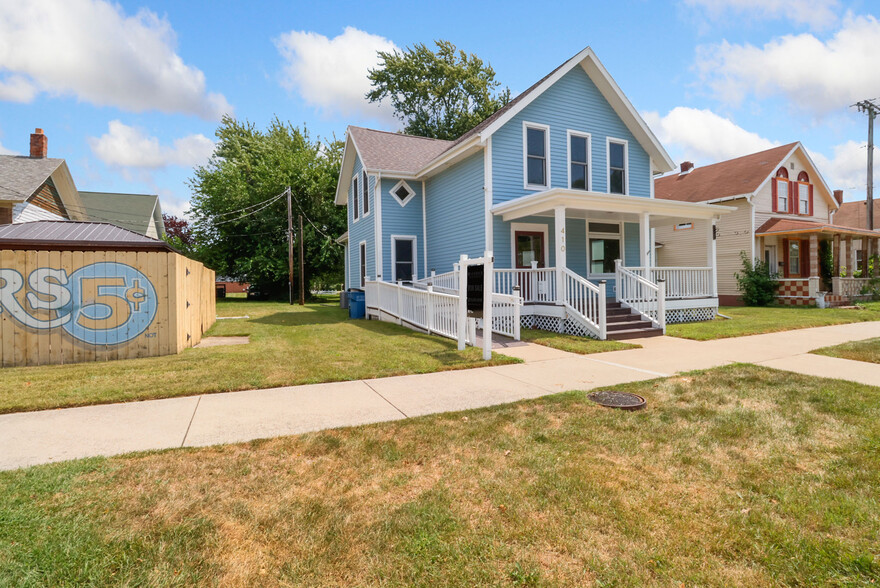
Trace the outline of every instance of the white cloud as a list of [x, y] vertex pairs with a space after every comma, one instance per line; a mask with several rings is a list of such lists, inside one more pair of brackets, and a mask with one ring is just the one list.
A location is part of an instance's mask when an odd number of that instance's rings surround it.
[[843, 110], [858, 100], [880, 96], [880, 70], [876, 62], [877, 51], [880, 46], [880, 22], [874, 16], [857, 16], [847, 15], [841, 28], [828, 41], [823, 41], [810, 34], [788, 35], [773, 40], [760, 48], [748, 44], [742, 45], [731, 44], [725, 41], [717, 45], [698, 48], [697, 69], [719, 99], [730, 104], [739, 104], [749, 93], [761, 98], [780, 94], [803, 109], [821, 115]]
[[29, 103], [39, 92], [72, 97], [101, 106], [112, 106], [135, 112], [150, 110], [194, 114], [207, 119], [216, 119], [233, 110], [223, 95], [206, 91], [204, 72], [186, 64], [176, 52], [176, 35], [168, 21], [145, 8], [133, 16], [126, 15], [121, 7], [103, 0], [44, 0], [28, 2], [0, 0], [0, 99]]
[[737, 125], [732, 121], [706, 109], [702, 110], [685, 107], [676, 107], [665, 116], [661, 117], [658, 112], [644, 112], [643, 117], [660, 141], [669, 151], [685, 160], [704, 165], [737, 157], [772, 148], [777, 144]]
[[[829, 157], [821, 153], [809, 150], [810, 155], [816, 164], [831, 189], [844, 189], [846, 200], [865, 199], [867, 180], [867, 142], [848, 141], [833, 147], [833, 155]], [[875, 186], [880, 184], [880, 153], [875, 152], [874, 176]]]
[[799, 24], [804, 24], [816, 29], [824, 29], [838, 21], [836, 12], [839, 7], [839, 0], [682, 0], [686, 6], [700, 9], [711, 21], [718, 21], [730, 18], [732, 16], [774, 20], [778, 19]]
[[275, 40], [276, 47], [286, 62], [283, 67], [282, 85], [289, 90], [299, 93], [306, 102], [329, 114], [337, 113], [346, 116], [360, 116], [383, 119], [389, 121], [393, 119], [391, 111], [387, 106], [370, 103], [364, 97], [371, 87], [368, 78], [368, 70], [379, 65], [378, 51], [393, 51], [397, 49], [393, 42], [381, 36], [370, 34], [352, 27], [346, 27], [342, 34], [332, 39], [314, 32], [294, 31], [284, 34]]
[[173, 146], [162, 146], [157, 138], [145, 134], [141, 129], [123, 124], [118, 119], [109, 123], [108, 132], [100, 137], [89, 137], [88, 141], [92, 151], [100, 160], [109, 165], [126, 168], [160, 169], [169, 166], [192, 167], [205, 164], [212, 154], [215, 146], [212, 140], [200, 134], [190, 135], [174, 140]]

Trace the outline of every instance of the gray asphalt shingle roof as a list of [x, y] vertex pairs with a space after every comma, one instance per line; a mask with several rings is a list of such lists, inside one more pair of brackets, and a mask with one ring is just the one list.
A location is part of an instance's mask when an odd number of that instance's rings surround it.
[[66, 246], [70, 247], [85, 246], [96, 248], [104, 246], [108, 248], [158, 249], [173, 250], [168, 244], [163, 241], [145, 236], [109, 223], [99, 222], [59, 221], [44, 220], [18, 224], [0, 225], [0, 248], [7, 248], [11, 245], [18, 245], [25, 243], [36, 248], [43, 246]]
[[0, 200], [20, 202], [26, 201], [65, 160], [54, 158], [32, 158], [25, 156], [0, 155]]
[[356, 144], [364, 164], [367, 169], [403, 172], [408, 173], [416, 173], [432, 160], [452, 146], [455, 142], [369, 129], [360, 127], [350, 126], [349, 131]]

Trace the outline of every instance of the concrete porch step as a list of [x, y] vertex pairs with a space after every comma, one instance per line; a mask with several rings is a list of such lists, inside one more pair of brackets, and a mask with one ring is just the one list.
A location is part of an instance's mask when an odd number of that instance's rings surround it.
[[607, 335], [607, 340], [621, 340], [652, 337], [662, 336], [662, 330], [658, 328], [642, 328], [638, 329], [630, 329], [618, 331], [614, 331], [608, 330]]

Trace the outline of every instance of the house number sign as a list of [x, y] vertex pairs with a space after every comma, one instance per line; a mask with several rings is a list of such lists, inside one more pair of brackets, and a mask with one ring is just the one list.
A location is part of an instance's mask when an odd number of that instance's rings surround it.
[[69, 274], [64, 269], [40, 268], [33, 270], [27, 277], [27, 287], [25, 296], [16, 295], [25, 287], [25, 279], [18, 270], [10, 268], [0, 268], [0, 313], [7, 313], [23, 326], [37, 330], [62, 329], [74, 338], [85, 343], [113, 345], [127, 342], [144, 332], [154, 320], [157, 312], [157, 296], [154, 286], [144, 274], [129, 265], [113, 262], [98, 262], [81, 267]]

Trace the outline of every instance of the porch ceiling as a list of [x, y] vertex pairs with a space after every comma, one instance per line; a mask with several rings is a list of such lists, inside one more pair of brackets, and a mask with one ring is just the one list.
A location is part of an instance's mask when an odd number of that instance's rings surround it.
[[501, 216], [505, 222], [529, 216], [541, 216], [552, 214], [555, 208], [564, 207], [568, 217], [612, 218], [618, 215], [634, 215], [647, 214], [655, 216], [695, 219], [712, 219], [733, 211], [730, 207], [700, 203], [692, 203], [632, 196], [619, 195], [556, 188], [524, 196], [492, 207], [492, 213]]
[[832, 236], [836, 234], [842, 236], [865, 237], [880, 238], [880, 232], [863, 229], [826, 224], [800, 220], [775, 218], [767, 221], [755, 231], [756, 236], [774, 236], [807, 235], [814, 233]]

